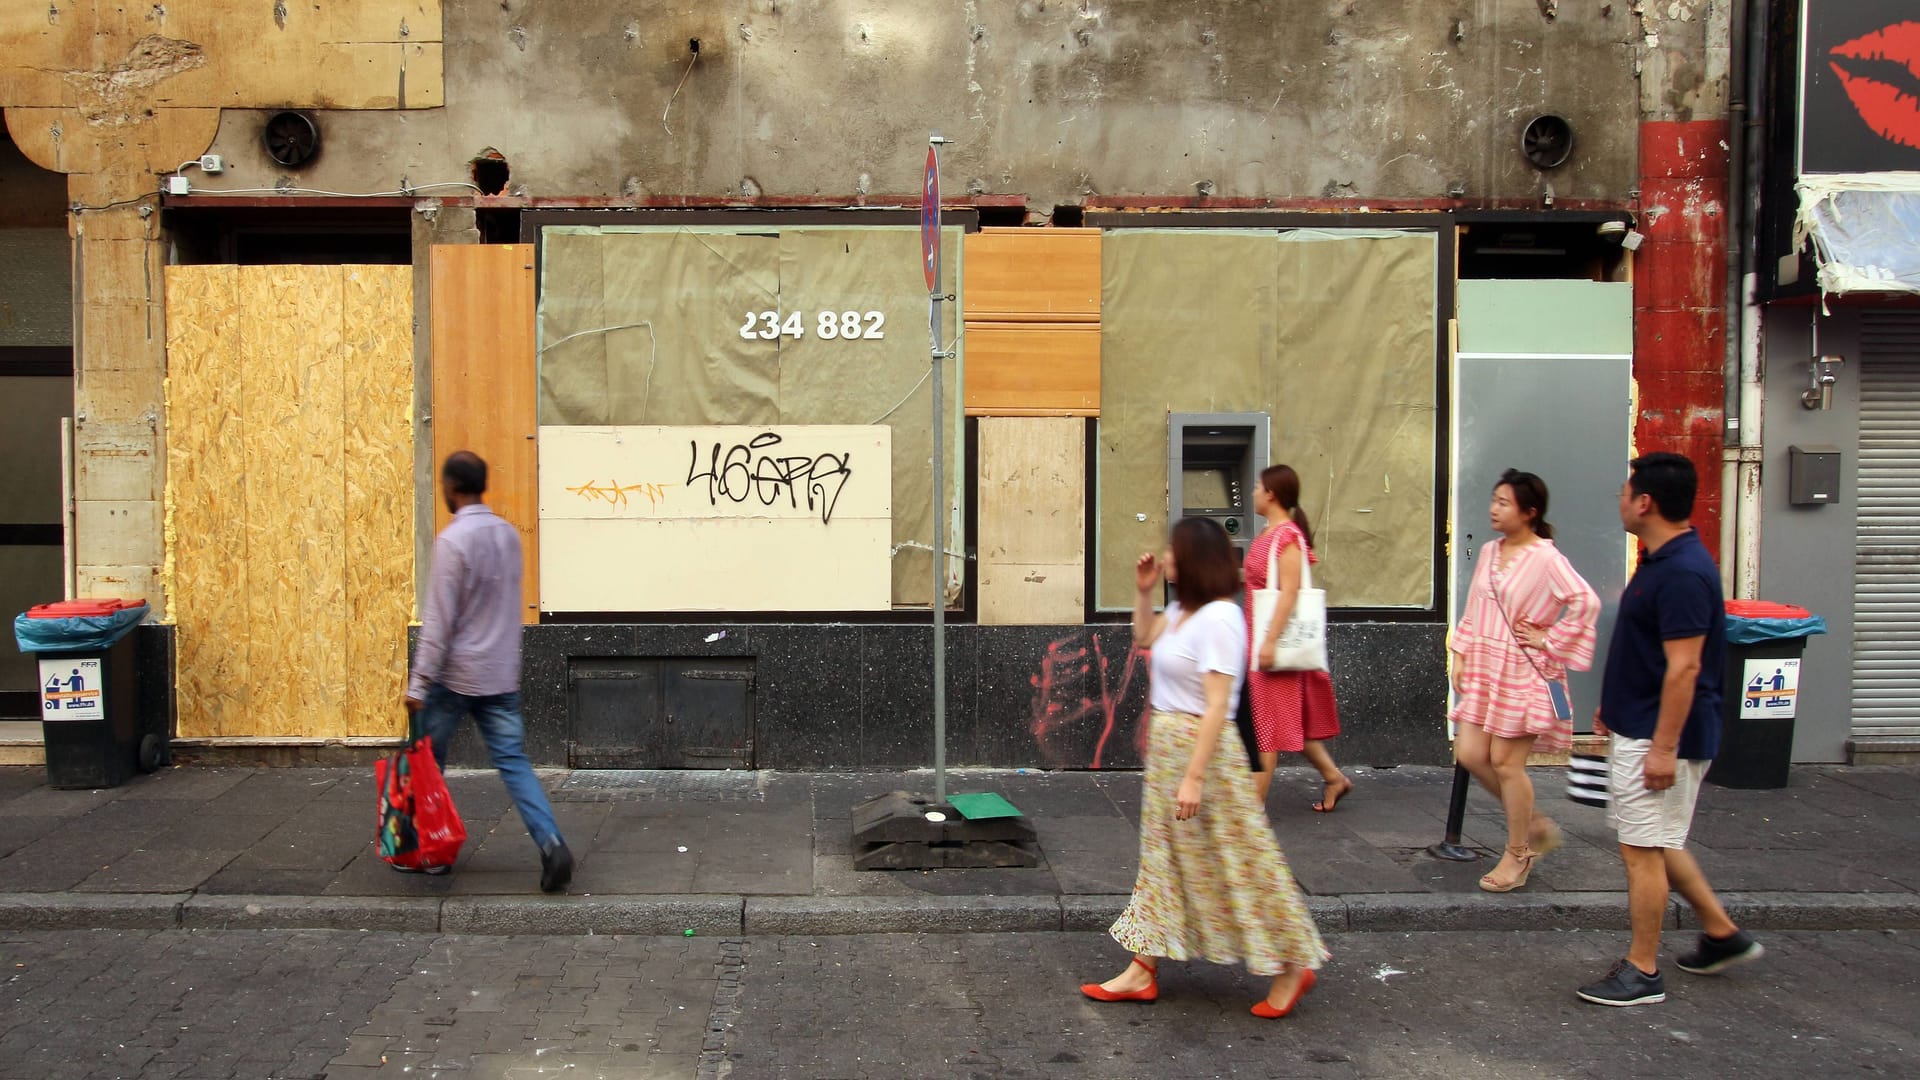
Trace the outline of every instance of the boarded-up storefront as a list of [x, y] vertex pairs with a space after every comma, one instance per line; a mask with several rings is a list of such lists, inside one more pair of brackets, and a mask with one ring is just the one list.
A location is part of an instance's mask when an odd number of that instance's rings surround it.
[[[918, 231], [899, 227], [804, 227], [759, 229], [549, 226], [542, 233], [538, 348], [543, 471], [548, 440], [569, 441], [568, 429], [759, 427], [766, 430], [884, 426], [891, 429], [889, 460], [890, 543], [872, 556], [886, 560], [891, 584], [884, 606], [927, 607], [931, 594], [932, 426], [926, 290], [918, 273]], [[716, 591], [710, 603], [679, 591], [648, 604], [644, 575], [693, 572], [694, 568], [588, 558], [586, 530], [565, 524], [542, 531], [542, 603], [544, 610], [743, 610]], [[792, 562], [806, 551], [782, 549], [779, 529], [768, 529], [757, 546], [728, 548], [739, 557], [697, 572], [737, 575], [760, 600], [746, 610], [851, 610], [873, 606], [863, 595], [837, 600], [795, 577]], [[585, 482], [655, 484], [657, 498], [619, 504], [635, 520], [653, 513], [654, 501], [686, 502], [702, 483], [683, 449], [644, 478], [578, 476], [542, 489], [555, 492]], [[947, 534], [959, 537], [963, 470], [961, 359], [945, 365]], [[575, 499], [541, 500], [542, 525], [576, 516]], [[949, 562], [947, 601], [958, 601], [965, 567], [958, 558]], [[859, 530], [858, 517], [824, 522], [818, 541], [831, 545], [834, 529]], [[688, 534], [718, 527], [709, 515], [682, 517]], [[953, 305], [942, 306], [947, 340], [955, 338]], [[569, 574], [621, 585], [597, 590], [587, 581], [556, 580]], [[946, 288], [957, 291], [959, 258], [952, 258]], [[949, 250], [959, 252], [959, 229], [948, 229]], [[749, 502], [732, 519], [754, 516]], [[585, 601], [597, 593], [626, 599]]]
[[218, 266], [174, 266], [167, 270], [168, 388], [167, 583], [177, 635], [178, 734], [183, 737], [251, 736], [332, 737], [397, 735], [404, 730], [402, 699], [413, 585], [412, 270], [404, 266]]
[[1424, 608], [1435, 604], [1436, 457], [1437, 241], [1432, 232], [1121, 229], [1107, 232], [1103, 245], [1101, 417], [1097, 453], [1098, 605], [1109, 610], [1132, 606], [1132, 562], [1143, 550], [1159, 551], [1167, 536], [1168, 413], [1269, 412], [1271, 417], [1271, 461], [1296, 467], [1325, 566], [1314, 575], [1335, 607]]

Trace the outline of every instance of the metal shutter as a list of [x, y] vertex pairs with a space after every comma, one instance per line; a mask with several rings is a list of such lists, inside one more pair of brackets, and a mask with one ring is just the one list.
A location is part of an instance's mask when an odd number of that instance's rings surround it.
[[1862, 325], [1862, 364], [1852, 717], [1855, 737], [1920, 737], [1920, 315], [1909, 312], [1865, 313]]

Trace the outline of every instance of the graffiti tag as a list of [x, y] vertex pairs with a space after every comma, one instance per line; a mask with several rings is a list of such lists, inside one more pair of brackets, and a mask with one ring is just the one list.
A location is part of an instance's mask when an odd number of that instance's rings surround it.
[[693, 487], [702, 480], [711, 505], [719, 505], [723, 499], [738, 504], [756, 497], [764, 507], [785, 500], [788, 506], [819, 514], [823, 524], [830, 523], [836, 504], [852, 475], [850, 453], [782, 454], [778, 449], [783, 440], [775, 433], [765, 432], [742, 444], [713, 443], [703, 472], [701, 443], [690, 442], [691, 460], [686, 485]]
[[566, 487], [567, 491], [589, 501], [603, 501], [616, 507], [625, 508], [629, 503], [629, 495], [646, 498], [651, 506], [657, 510], [659, 503], [667, 496], [669, 485], [658, 483], [619, 484], [616, 479], [603, 486], [596, 481], [590, 481], [582, 485]]
[[1136, 685], [1136, 675], [1147, 652], [1124, 645], [1124, 660], [1112, 654], [1100, 631], [1089, 631], [1052, 641], [1043, 653], [1038, 671], [1028, 680], [1034, 691], [1031, 703], [1031, 732], [1049, 767], [1102, 768], [1122, 710], [1138, 713], [1133, 742], [1137, 756], [1144, 756], [1147, 710], [1143, 695], [1144, 681]]

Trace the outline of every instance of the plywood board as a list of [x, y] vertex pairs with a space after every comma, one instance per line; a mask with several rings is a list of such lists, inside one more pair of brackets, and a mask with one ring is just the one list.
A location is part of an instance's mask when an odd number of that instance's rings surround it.
[[257, 620], [251, 630], [256, 651], [265, 646], [287, 663], [273, 674], [287, 689], [275, 709], [273, 733], [300, 736], [322, 734], [343, 715], [346, 623], [343, 456], [344, 366], [342, 343], [342, 275], [339, 267], [242, 267], [240, 294], [247, 408], [263, 410], [247, 439], [249, 554], [257, 594], [270, 604], [273, 618]]
[[414, 508], [413, 480], [411, 267], [401, 266], [356, 266], [343, 268], [343, 332], [345, 384], [349, 389], [342, 418], [345, 515], [346, 698], [344, 719], [347, 735], [399, 735], [406, 729], [401, 706], [407, 669], [407, 627], [412, 609]]
[[966, 236], [965, 314], [968, 320], [1067, 322], [1099, 322], [1101, 299], [1101, 229], [988, 228]]
[[225, 720], [252, 716], [249, 652], [243, 641], [222, 640], [221, 632], [240, 630], [247, 625], [250, 583], [245, 516], [244, 416], [239, 358], [238, 266], [170, 266], [166, 272], [168, 359], [167, 576], [176, 636], [177, 733], [183, 738], [227, 735]]
[[[533, 245], [435, 245], [431, 250], [432, 437], [436, 464], [454, 451], [464, 449], [479, 454], [489, 465], [488, 501], [496, 513], [519, 529], [525, 563], [522, 580], [526, 622], [537, 622], [539, 609], [538, 450], [534, 252]], [[436, 497], [435, 532], [445, 527], [449, 517], [443, 503]]]
[[411, 271], [404, 267], [170, 267], [167, 276], [169, 474], [167, 548], [178, 632], [179, 732], [184, 737], [340, 737], [395, 734], [411, 593]]
[[967, 414], [979, 416], [1004, 415], [1029, 416], [1099, 416], [1101, 393], [1100, 328], [1098, 324], [967, 323], [968, 364], [965, 389]]
[[886, 610], [891, 606], [892, 432], [888, 427], [542, 427], [541, 431], [542, 609], [549, 611], [743, 611]]
[[1044, 625], [1081, 622], [1084, 617], [1086, 422], [1078, 418], [987, 417], [979, 423], [979, 620], [984, 624]]

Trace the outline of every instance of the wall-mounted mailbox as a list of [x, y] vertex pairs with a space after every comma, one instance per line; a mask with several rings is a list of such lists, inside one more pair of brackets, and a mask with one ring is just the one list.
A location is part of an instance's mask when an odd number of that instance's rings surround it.
[[1169, 465], [1170, 522], [1189, 516], [1209, 517], [1221, 523], [1241, 558], [1263, 524], [1253, 510], [1252, 497], [1260, 471], [1268, 465], [1270, 417], [1264, 413], [1170, 414]]
[[1841, 465], [1841, 453], [1837, 447], [1823, 445], [1789, 446], [1789, 504], [1794, 505], [1830, 505], [1838, 502], [1840, 497]]

